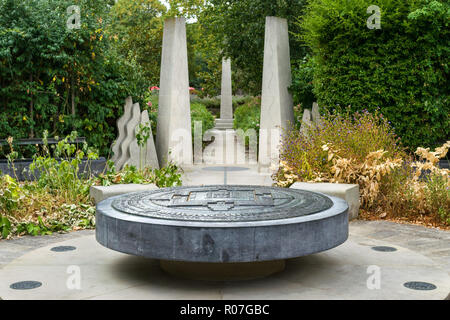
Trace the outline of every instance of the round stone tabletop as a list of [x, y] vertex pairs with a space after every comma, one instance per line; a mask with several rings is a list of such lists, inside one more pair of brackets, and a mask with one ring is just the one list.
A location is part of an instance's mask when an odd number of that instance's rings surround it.
[[106, 199], [97, 205], [96, 237], [98, 242], [111, 249], [126, 253], [153, 258], [168, 260], [202, 262], [246, 262], [276, 260], [300, 256], [329, 249], [344, 242], [348, 235], [348, 206], [344, 200], [317, 193], [304, 190], [257, 186], [227, 185], [217, 186], [194, 186], [169, 188], [126, 194]]
[[208, 186], [206, 187], [183, 187], [163, 189], [147, 192], [137, 193], [121, 196], [111, 202], [111, 206], [116, 210], [128, 214], [153, 218], [171, 220], [225, 222], [275, 220], [309, 215], [326, 210], [332, 207], [333, 203], [327, 196], [309, 191], [301, 190], [264, 187], [260, 186]]

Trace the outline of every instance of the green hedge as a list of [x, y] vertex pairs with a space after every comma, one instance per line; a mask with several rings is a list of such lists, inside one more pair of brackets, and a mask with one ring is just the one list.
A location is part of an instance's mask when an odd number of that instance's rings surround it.
[[[299, 75], [308, 74], [307, 68], [313, 67], [313, 91], [320, 105], [329, 109], [350, 105], [353, 111], [365, 109], [373, 111], [379, 107], [381, 111], [392, 123], [405, 145], [412, 148], [419, 146], [435, 146], [446, 140], [450, 131], [449, 82], [448, 58], [450, 54], [449, 36], [450, 6], [449, 1], [425, 0], [315, 0], [310, 2], [303, 19], [299, 22], [304, 32], [298, 37], [310, 47], [313, 56], [311, 62], [300, 65]], [[366, 24], [370, 15], [366, 11], [370, 5], [378, 5], [381, 10], [381, 29], [369, 29]], [[296, 100], [307, 99], [303, 96]]]
[[242, 129], [245, 133], [249, 129], [254, 129], [259, 135], [260, 114], [261, 108], [261, 97], [256, 97], [251, 100], [236, 108], [234, 112], [234, 123], [233, 125], [234, 129]]
[[194, 126], [194, 122], [197, 121], [201, 121], [202, 123], [202, 137], [206, 131], [213, 128], [215, 124], [215, 120], [213, 115], [212, 114], [206, 107], [206, 106], [200, 103], [191, 103], [191, 122], [192, 132], [193, 134]]

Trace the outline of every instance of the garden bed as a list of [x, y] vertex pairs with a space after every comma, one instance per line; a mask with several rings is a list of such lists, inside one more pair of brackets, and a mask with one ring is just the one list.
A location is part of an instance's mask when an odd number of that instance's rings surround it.
[[449, 163], [446, 157], [450, 144], [450, 140], [434, 150], [419, 147], [413, 154], [404, 148], [388, 120], [380, 113], [352, 113], [348, 108], [346, 113], [325, 114], [320, 125], [311, 125], [302, 132], [295, 130], [288, 130], [284, 132], [281, 154], [280, 170], [273, 176], [278, 186], [288, 187], [295, 182], [322, 182], [358, 184], [360, 188], [361, 218], [368, 220], [386, 219], [398, 222], [418, 224], [446, 229], [450, 228], [450, 194]]

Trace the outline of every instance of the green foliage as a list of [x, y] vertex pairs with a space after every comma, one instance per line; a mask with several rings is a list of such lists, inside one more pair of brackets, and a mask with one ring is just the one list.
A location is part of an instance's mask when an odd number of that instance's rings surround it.
[[136, 135], [137, 143], [139, 147], [143, 148], [146, 144], [149, 138], [150, 138], [151, 124], [152, 123], [148, 122], [143, 124], [141, 122], [138, 126], [138, 129]]
[[45, 224], [40, 216], [37, 218], [38, 222], [37, 223], [31, 222], [23, 222], [18, 224], [16, 232], [19, 234], [27, 234], [32, 236], [43, 235], [50, 235], [54, 232], [61, 231], [68, 231], [69, 227], [59, 223], [48, 225]]
[[220, 109], [220, 99], [213, 97], [215, 98], [208, 97], [204, 97], [206, 98], [195, 98], [191, 100], [191, 104], [202, 104], [208, 109]]
[[292, 94], [294, 105], [300, 104], [303, 109], [311, 109], [313, 103], [316, 99], [313, 93], [313, 79], [314, 65], [312, 60], [309, 55], [304, 58], [295, 62], [292, 71], [292, 83], [289, 89]]
[[[234, 88], [240, 88], [251, 94], [259, 94], [261, 89], [263, 60], [265, 21], [266, 16], [274, 16], [287, 18], [290, 32], [299, 32], [299, 27], [295, 23], [297, 17], [302, 13], [305, 1], [301, 0], [268, 1], [264, 0], [210, 0], [198, 16], [198, 20], [202, 27], [203, 33], [208, 42], [214, 44], [218, 49], [219, 54], [231, 58], [233, 70], [236, 72]], [[305, 52], [301, 44], [291, 39], [290, 44], [291, 57], [294, 61], [303, 57]], [[220, 58], [215, 62], [220, 63]]]
[[73, 204], [63, 204], [60, 210], [65, 213], [57, 219], [48, 219], [44, 222], [40, 216], [37, 217], [37, 222], [22, 222], [17, 224], [15, 232], [17, 234], [27, 234], [32, 236], [43, 235], [50, 235], [56, 232], [67, 232], [73, 229], [87, 229], [95, 227], [95, 207], [84, 204], [77, 205]]
[[154, 182], [158, 187], [162, 188], [167, 187], [180, 186], [182, 185], [181, 174], [181, 170], [178, 166], [173, 163], [169, 163], [167, 166], [160, 169], [153, 170], [154, 178]]
[[78, 133], [74, 132], [50, 148], [47, 142], [47, 132], [44, 132], [43, 137], [44, 142], [42, 154], [36, 154], [30, 167], [30, 171], [35, 175], [36, 181], [18, 182], [13, 178], [7, 175], [0, 176], [0, 232], [4, 238], [13, 235], [27, 234], [32, 235], [44, 235], [56, 232], [64, 232], [72, 229], [91, 228], [95, 225], [95, 209], [89, 197], [89, 189], [92, 184], [90, 172], [85, 177], [79, 172], [82, 161], [86, 161], [86, 166], [83, 171], [89, 172], [90, 161], [99, 157], [85, 144], [79, 146], [71, 142], [77, 138]]
[[[299, 39], [310, 47], [314, 58], [305, 65], [300, 65], [299, 72], [307, 75], [311, 65], [313, 69], [313, 91], [317, 98], [319, 105], [332, 110], [337, 105], [345, 106], [350, 105], [354, 112], [366, 108], [372, 112], [379, 106], [381, 111], [392, 123], [405, 145], [413, 149], [419, 145], [436, 146], [446, 139], [450, 130], [449, 76], [448, 59], [450, 55], [449, 35], [450, 7], [449, 1], [431, 0], [416, 0], [412, 1], [392, 0], [316, 0], [309, 3], [306, 13], [298, 25], [304, 31], [297, 34]], [[381, 29], [367, 29], [366, 22], [369, 16], [366, 11], [371, 4], [377, 4], [381, 10]], [[307, 99], [305, 93], [299, 91], [300, 100]], [[309, 77], [305, 76], [305, 81], [309, 81]], [[295, 85], [297, 90], [301, 83]]]
[[202, 138], [206, 131], [213, 128], [215, 124], [214, 116], [212, 114], [206, 107], [206, 106], [200, 103], [191, 103], [191, 121], [192, 135], [194, 132], [194, 125], [195, 121], [201, 121], [202, 123]]
[[[11, 136], [18, 138], [25, 138], [35, 136], [37, 132], [47, 130], [53, 135], [65, 135], [75, 129], [92, 144], [97, 146], [102, 154], [106, 154], [112, 141], [116, 134], [115, 122], [121, 114], [124, 99], [130, 95], [139, 97], [145, 86], [139, 67], [132, 59], [126, 60], [115, 49], [116, 36], [108, 33], [109, 19], [109, 6], [101, 0], [0, 0], [0, 138]], [[79, 5], [81, 10], [81, 29], [69, 29], [66, 25], [68, 19], [67, 8], [72, 5]]]
[[153, 139], [153, 135], [151, 133], [151, 122], [148, 122], [143, 124], [141, 123], [138, 125], [136, 135], [137, 143], [140, 149], [140, 168], [142, 168], [145, 166], [142, 164], [146, 163], [147, 159], [147, 142], [149, 138]]
[[[217, 106], [220, 108], [220, 100], [207, 98], [201, 99], [197, 98], [192, 100], [190, 104], [191, 110], [191, 121], [192, 135], [194, 128], [194, 121], [202, 121], [202, 135], [206, 131], [214, 127], [215, 123], [213, 114], [211, 112], [208, 108], [213, 108]], [[151, 122], [152, 130], [153, 135], [156, 135], [157, 125], [156, 127], [158, 112], [158, 95], [154, 89], [154, 92], [150, 92], [146, 94], [145, 99], [146, 103], [145, 106], [149, 113], [149, 117]]]
[[8, 218], [1, 215], [0, 216], [0, 234], [2, 238], [7, 238], [11, 231], [11, 224]]
[[[198, 103], [202, 104], [217, 117], [220, 117], [220, 107], [221, 101], [219, 98], [215, 97], [205, 97], [203, 98], [197, 98], [191, 99], [191, 104], [195, 104]], [[239, 106], [249, 102], [254, 98], [250, 96], [233, 96], [232, 99], [233, 109], [235, 109]]]
[[449, 177], [441, 174], [432, 173], [427, 177], [425, 178], [426, 188], [424, 188], [425, 198], [429, 207], [438, 215], [441, 220], [450, 225], [450, 190], [448, 181]]
[[154, 169], [147, 167], [139, 171], [135, 166], [130, 166], [126, 165], [122, 170], [116, 171], [113, 161], [108, 161], [108, 170], [105, 174], [101, 174], [95, 179], [94, 184], [98, 185], [107, 186], [114, 184], [148, 184], [152, 183], [161, 188], [167, 187], [180, 186], [182, 182], [181, 175], [182, 170], [175, 163], [169, 163], [167, 166], [160, 169]]
[[110, 27], [110, 32], [118, 37], [118, 45], [120, 53], [129, 59], [134, 61], [142, 68], [144, 76], [149, 83], [155, 85], [159, 83], [163, 30], [163, 19], [160, 17], [166, 13], [166, 7], [157, 0], [120, 0], [115, 3], [111, 10], [111, 15], [112, 19]]
[[[58, 143], [54, 149], [54, 157], [51, 154], [46, 143], [43, 149], [47, 151], [42, 155], [35, 155], [32, 163], [29, 167], [30, 172], [34, 173], [38, 172], [40, 176], [36, 179], [39, 188], [48, 188], [52, 193], [63, 193], [68, 200], [74, 202], [81, 196], [88, 197], [90, 184], [86, 183], [85, 179], [90, 177], [90, 173], [88, 177], [81, 177], [79, 171], [83, 159], [87, 159], [86, 169], [89, 169], [89, 161], [97, 159], [98, 155], [93, 151], [88, 148], [87, 144], [84, 144], [82, 149], [78, 148], [75, 144], [69, 142], [76, 139], [77, 135], [75, 130], [71, 135], [60, 141]], [[46, 137], [46, 132], [43, 136]]]
[[259, 132], [260, 115], [261, 97], [256, 97], [248, 102], [236, 108], [234, 112], [234, 126], [233, 124], [234, 129], [241, 129], [245, 132], [249, 129], [253, 129]]
[[232, 99], [233, 107], [234, 109], [241, 105], [246, 104], [244, 103], [249, 103], [255, 98], [251, 96], [233, 96]]
[[8, 175], [0, 176], [0, 210], [7, 212], [11, 212], [19, 207], [20, 200], [22, 199], [23, 195], [22, 189], [17, 181], [13, 178]]
[[303, 134], [297, 130], [284, 130], [280, 153], [280, 160], [286, 164], [301, 181], [307, 181], [313, 179], [319, 174], [329, 174], [333, 164], [327, 156], [328, 152], [322, 148], [326, 144], [332, 145], [334, 150], [338, 150], [339, 156], [346, 159], [353, 159], [359, 163], [364, 162], [369, 153], [379, 150], [387, 151], [384, 157], [396, 158], [404, 154], [398, 139], [388, 121], [379, 111], [372, 114], [366, 111], [353, 113], [348, 109], [343, 113], [329, 113], [323, 116], [323, 126], [312, 126], [307, 129], [307, 135]]
[[244, 103], [236, 108], [234, 112], [234, 117], [233, 128], [237, 130], [238, 129], [242, 129], [236, 133], [246, 140], [244, 142], [246, 146], [249, 144], [250, 139], [248, 134], [252, 134], [247, 130], [255, 130], [257, 140], [259, 136], [259, 132], [261, 105], [261, 97], [255, 97], [250, 100], [246, 99]]

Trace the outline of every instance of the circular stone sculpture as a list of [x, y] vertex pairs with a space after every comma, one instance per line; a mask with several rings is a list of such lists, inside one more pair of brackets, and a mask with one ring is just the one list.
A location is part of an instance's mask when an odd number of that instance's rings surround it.
[[344, 200], [318, 193], [303, 190], [256, 186], [228, 185], [220, 186], [197, 186], [168, 188], [127, 194], [109, 198], [97, 204], [96, 227], [96, 238], [99, 243], [108, 248], [125, 253], [161, 260], [161, 267], [168, 272], [193, 278], [245, 279], [264, 276], [282, 270], [284, 266], [284, 259], [298, 257], [326, 250], [344, 243], [348, 236], [348, 205]]

